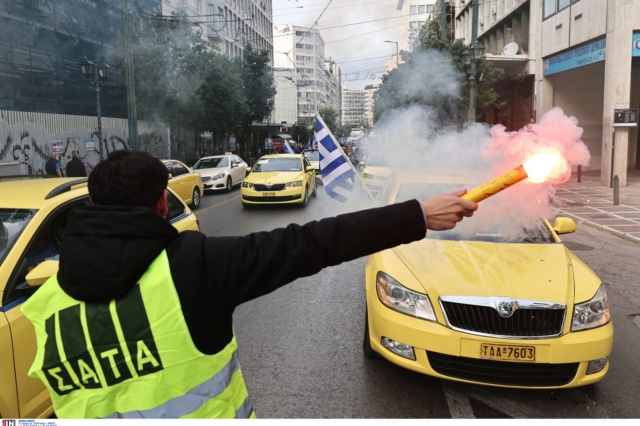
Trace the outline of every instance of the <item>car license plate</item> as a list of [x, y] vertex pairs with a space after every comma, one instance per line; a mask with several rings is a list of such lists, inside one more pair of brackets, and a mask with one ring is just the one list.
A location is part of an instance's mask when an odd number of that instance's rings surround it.
[[274, 193], [276, 192], [266, 192], [262, 194], [262, 196], [269, 197], [277, 195]]
[[523, 346], [501, 345], [482, 343], [480, 349], [480, 358], [507, 361], [521, 361], [530, 362], [535, 361], [535, 347], [527, 346]]

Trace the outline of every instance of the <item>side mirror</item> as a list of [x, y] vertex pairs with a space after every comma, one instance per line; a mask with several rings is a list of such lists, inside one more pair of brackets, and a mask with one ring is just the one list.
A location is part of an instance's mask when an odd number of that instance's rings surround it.
[[307, 171], [305, 172], [313, 172], [315, 170], [313, 166], [307, 166], [305, 170]]
[[577, 230], [577, 226], [576, 222], [572, 219], [567, 217], [559, 217], [555, 219], [554, 228], [557, 234], [565, 234], [574, 232]]
[[57, 274], [59, 267], [59, 260], [48, 260], [39, 264], [32, 270], [26, 275], [26, 280], [29, 286], [34, 287], [39, 286], [43, 284], [51, 277]]
[[252, 168], [251, 167], [247, 167], [245, 170], [247, 175], [251, 172]]
[[359, 162], [358, 165], [362, 167], [366, 166], [365, 165], [365, 163], [363, 162]]
[[170, 173], [168, 175], [169, 180], [170, 179], [174, 176]]
[[238, 167], [238, 163], [232, 162], [231, 164], [231, 168], [235, 168]]

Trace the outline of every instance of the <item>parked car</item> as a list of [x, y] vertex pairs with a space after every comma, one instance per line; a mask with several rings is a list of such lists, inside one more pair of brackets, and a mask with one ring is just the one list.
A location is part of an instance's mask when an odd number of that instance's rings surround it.
[[200, 207], [201, 197], [204, 192], [204, 187], [200, 175], [192, 170], [187, 166], [181, 162], [176, 160], [161, 160], [165, 165], [169, 172], [169, 180], [168, 187], [173, 191], [187, 204], [194, 210]]

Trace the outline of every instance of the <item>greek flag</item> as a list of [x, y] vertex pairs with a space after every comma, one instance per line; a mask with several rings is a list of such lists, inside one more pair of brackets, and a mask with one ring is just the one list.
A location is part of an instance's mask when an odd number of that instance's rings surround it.
[[319, 148], [318, 147], [317, 134], [316, 130], [314, 130], [314, 134], [312, 143], [312, 147], [315, 149]]
[[320, 162], [320, 169], [324, 188], [329, 196], [341, 202], [345, 203], [353, 189], [355, 172], [328, 128], [320, 116], [316, 116], [316, 139], [318, 143]]
[[285, 139], [283, 139], [283, 143], [285, 148], [286, 153], [289, 154], [295, 154], [294, 150], [292, 148], [289, 144], [287, 140]]

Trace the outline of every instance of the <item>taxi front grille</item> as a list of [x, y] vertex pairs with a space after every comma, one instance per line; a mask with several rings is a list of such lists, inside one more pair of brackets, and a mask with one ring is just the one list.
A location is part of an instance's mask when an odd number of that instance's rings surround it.
[[565, 309], [532, 309], [522, 308], [516, 309], [512, 316], [508, 318], [501, 317], [493, 307], [473, 305], [443, 301], [442, 306], [445, 312], [448, 323], [454, 329], [487, 335], [503, 337], [527, 337], [532, 338], [555, 337], [562, 333]]
[[270, 185], [258, 184], [254, 184], [254, 189], [257, 191], [280, 191], [284, 189], [286, 184], [276, 184]]
[[444, 376], [481, 383], [511, 386], [542, 387], [562, 386], [571, 382], [576, 375], [580, 363], [551, 364], [545, 363], [530, 363], [489, 360], [455, 356], [427, 351], [427, 355], [429, 363], [435, 372]]

